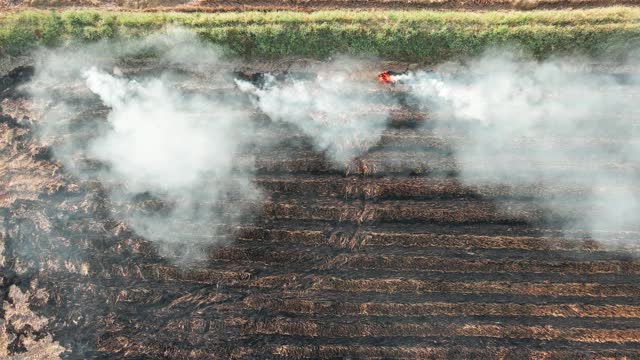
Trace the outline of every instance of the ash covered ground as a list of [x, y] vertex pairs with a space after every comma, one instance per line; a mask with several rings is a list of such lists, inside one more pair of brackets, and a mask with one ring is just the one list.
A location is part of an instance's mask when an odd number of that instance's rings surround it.
[[[438, 116], [451, 116], [450, 109], [423, 106], [410, 87], [376, 83], [378, 65], [352, 70], [353, 62], [339, 63], [349, 77], [330, 77], [304, 100], [289, 102], [306, 88], [283, 88], [274, 92], [242, 92], [231, 76], [237, 65], [177, 66], [146, 59], [128, 59], [81, 76], [79, 81], [61, 82], [32, 66], [15, 67], [1, 79], [0, 152], [0, 222], [3, 310], [0, 325], [0, 356], [19, 358], [168, 358], [172, 359], [287, 358], [640, 358], [640, 263], [637, 258], [639, 234], [634, 218], [635, 204], [626, 193], [634, 194], [638, 164], [632, 152], [636, 115], [628, 110], [640, 94], [633, 69], [580, 69], [618, 80], [597, 83], [600, 91], [627, 99], [617, 105], [621, 114], [597, 114], [610, 106], [589, 107], [589, 118], [608, 117], [626, 131], [580, 133], [581, 138], [537, 138], [536, 154], [564, 154], [541, 164], [529, 155], [530, 138], [519, 138], [507, 148], [489, 148], [503, 156], [496, 157], [452, 122], [445, 128], [435, 125]], [[493, 166], [490, 180], [484, 175], [485, 164], [469, 155], [469, 144], [528, 178], [506, 182], [502, 168]], [[612, 229], [601, 222], [591, 227], [579, 219], [607, 218], [612, 198], [621, 212]], [[295, 63], [287, 69], [317, 73], [325, 64]], [[213, 116], [227, 119], [213, 129], [197, 120]], [[305, 122], [290, 118], [289, 107], [305, 109]], [[351, 107], [335, 109], [334, 98], [348, 95]], [[246, 71], [282, 71], [283, 66], [253, 66]], [[130, 129], [133, 115], [155, 120]], [[189, 128], [161, 127], [196, 118]], [[122, 119], [126, 137], [111, 137]], [[212, 145], [216, 155], [192, 153]], [[605, 150], [585, 159], [593, 147]], [[157, 141], [140, 143], [151, 132]], [[242, 141], [228, 144], [229, 133]], [[336, 122], [343, 124], [326, 132], [325, 127]], [[206, 137], [188, 137], [194, 129]], [[109, 83], [124, 91], [107, 91]], [[364, 129], [352, 121], [368, 122]]]

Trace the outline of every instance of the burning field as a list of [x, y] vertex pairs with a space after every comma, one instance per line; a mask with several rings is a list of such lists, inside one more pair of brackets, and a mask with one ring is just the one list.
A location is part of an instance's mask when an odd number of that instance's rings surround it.
[[41, 50], [31, 63], [13, 67], [0, 78], [0, 265], [3, 303], [0, 322], [0, 357], [18, 359], [84, 358], [179, 359], [335, 358], [576, 359], [640, 358], [640, 226], [638, 112], [640, 81], [634, 60], [616, 68], [559, 59], [540, 62], [516, 59], [509, 52], [489, 53], [458, 67], [384, 69], [379, 63], [342, 57], [328, 62], [294, 62], [256, 68], [228, 60], [188, 32], [174, 28], [163, 34], [106, 48], [103, 43], [63, 51]]

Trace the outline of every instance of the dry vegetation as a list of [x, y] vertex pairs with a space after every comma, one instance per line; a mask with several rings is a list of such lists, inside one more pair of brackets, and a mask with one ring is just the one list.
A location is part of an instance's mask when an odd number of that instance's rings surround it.
[[9, 9], [31, 8], [48, 9], [74, 8], [78, 7], [127, 10], [149, 11], [213, 12], [247, 10], [301, 10], [308, 11], [313, 10], [350, 8], [363, 9], [397, 8], [410, 9], [463, 9], [467, 10], [490, 9], [509, 9], [530, 10], [538, 8], [557, 8], [596, 7], [629, 4], [636, 4], [637, 0], [472, 0], [468, 1], [456, 0], [415, 0], [411, 1], [393, 0], [376, 0], [372, 1], [356, 0], [284, 0], [272, 1], [238, 0], [222, 2], [209, 0], [65, 0], [5, 0], [0, 2], [0, 6]]

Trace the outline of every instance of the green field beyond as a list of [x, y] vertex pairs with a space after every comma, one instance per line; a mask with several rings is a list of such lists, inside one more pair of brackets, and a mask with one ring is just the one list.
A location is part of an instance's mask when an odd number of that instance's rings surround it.
[[323, 11], [311, 13], [289, 12], [179, 13], [147, 13], [80, 10], [59, 12], [25, 11], [0, 15], [0, 47], [3, 54], [24, 53], [37, 46], [54, 46], [69, 45], [106, 39], [139, 37], [161, 29], [169, 25], [176, 25], [193, 30], [202, 38], [222, 46], [232, 54], [255, 59], [294, 56], [324, 58], [333, 54], [346, 54], [372, 56], [390, 60], [432, 62], [478, 54], [487, 48], [508, 46], [521, 49], [540, 58], [553, 54], [566, 53], [613, 57], [623, 54], [640, 45], [640, 8], [611, 7], [602, 9], [514, 12], [359, 11]]

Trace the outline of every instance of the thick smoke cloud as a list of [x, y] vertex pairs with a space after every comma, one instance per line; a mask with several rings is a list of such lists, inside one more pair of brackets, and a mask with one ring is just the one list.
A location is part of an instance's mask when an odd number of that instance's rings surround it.
[[[242, 99], [212, 95], [199, 95], [179, 90], [185, 79], [168, 70], [163, 73], [134, 79], [124, 76], [118, 67], [119, 61], [153, 54], [163, 69], [184, 68], [201, 72], [214, 71], [223, 63], [219, 50], [200, 42], [192, 33], [172, 28], [165, 33], [130, 42], [98, 44], [71, 52], [43, 51], [32, 90], [35, 100], [46, 107], [40, 129], [43, 139], [51, 139], [55, 155], [78, 177], [98, 180], [107, 187], [113, 203], [151, 204], [153, 209], [122, 210], [115, 213], [142, 236], [165, 243], [183, 244], [212, 238], [212, 224], [234, 224], [247, 213], [243, 207], [261, 196], [253, 181], [251, 161], [239, 161], [239, 154], [258, 141], [247, 115], [237, 109]], [[608, 231], [637, 230], [640, 199], [638, 194], [640, 146], [634, 121], [638, 114], [630, 85], [637, 85], [638, 79], [617, 77], [591, 70], [588, 61], [556, 59], [542, 62], [522, 61], [506, 53], [490, 53], [474, 61], [461, 73], [420, 72], [398, 77], [425, 108], [435, 113], [435, 131], [450, 140], [463, 182], [472, 186], [501, 184], [567, 190], [543, 192], [533, 202], [563, 220], [567, 230], [586, 229], [597, 239], [609, 240]], [[316, 149], [324, 153], [340, 167], [375, 145], [386, 128], [392, 98], [372, 89], [371, 83], [354, 74], [361, 70], [355, 61], [341, 60], [309, 70], [318, 74], [317, 79], [305, 80], [290, 76], [284, 82], [271, 78], [263, 87], [236, 79], [239, 89], [250, 94], [254, 105], [274, 120], [294, 124], [310, 138]], [[78, 124], [73, 118], [96, 108], [96, 104], [70, 99], [60, 87], [93, 94], [98, 104], [108, 108], [107, 121]], [[79, 128], [92, 136], [69, 136], [70, 128]], [[102, 165], [86, 166], [88, 160]]]
[[188, 96], [171, 89], [161, 80], [156, 79], [141, 83], [116, 77], [92, 68], [85, 73], [87, 86], [111, 109], [108, 119], [111, 128], [100, 137], [95, 139], [88, 148], [88, 156], [109, 165], [109, 171], [101, 176], [119, 183], [126, 183], [128, 193], [137, 194], [148, 192], [174, 204], [172, 209], [161, 217], [139, 215], [130, 221], [142, 235], [167, 241], [184, 241], [185, 223], [195, 224], [206, 234], [206, 225], [216, 221], [225, 223], [240, 215], [229, 213], [232, 209], [225, 208], [222, 212], [215, 214], [211, 208], [220, 203], [232, 189], [237, 196], [237, 201], [250, 200], [258, 191], [252, 188], [250, 174], [237, 172], [236, 160], [250, 133], [249, 123], [224, 103], [194, 95]]
[[[32, 87], [36, 101], [47, 106], [39, 129], [44, 140], [50, 139], [55, 156], [79, 178], [99, 181], [108, 190], [114, 210], [113, 216], [122, 220], [139, 235], [174, 248], [171, 243], [182, 245], [217, 242], [222, 234], [216, 234], [216, 224], [234, 225], [246, 212], [242, 206], [259, 198], [259, 190], [253, 185], [251, 161], [239, 161], [239, 156], [250, 141], [253, 130], [248, 119], [235, 108], [237, 104], [231, 99], [181, 91], [175, 84], [181, 80], [169, 71], [135, 79], [125, 78], [117, 65], [119, 60], [138, 54], [154, 54], [163, 68], [168, 69], [184, 66], [192, 67], [194, 59], [199, 59], [198, 66], [213, 66], [220, 61], [217, 50], [199, 42], [192, 33], [174, 29], [163, 34], [130, 43], [100, 44], [80, 49], [75, 53], [49, 52], [42, 55]], [[106, 121], [91, 117], [91, 111], [101, 105], [109, 109]], [[188, 246], [184, 246], [185, 257], [192, 259], [195, 255]], [[77, 93], [80, 100], [75, 100], [67, 93]], [[86, 101], [93, 94], [97, 101]], [[62, 90], [58, 96], [58, 86], [66, 87]]]
[[370, 83], [351, 75], [360, 71], [361, 65], [352, 60], [341, 59], [322, 67], [311, 69], [319, 75], [315, 80], [308, 81], [291, 78], [284, 82], [276, 82], [274, 77], [261, 88], [247, 81], [235, 80], [240, 89], [253, 95], [256, 106], [273, 120], [287, 122], [295, 125], [312, 139], [315, 149], [324, 153], [338, 166], [343, 166], [352, 159], [363, 154], [377, 142], [386, 128], [389, 114], [387, 107], [376, 107], [376, 104], [391, 104], [392, 100], [384, 94], [373, 92]]
[[[215, 83], [193, 82], [194, 74], [218, 73], [217, 81], [225, 81], [222, 72], [234, 67], [224, 60], [220, 50], [198, 40], [193, 33], [178, 28], [138, 40], [100, 43], [75, 50], [42, 51], [31, 88], [35, 102], [43, 107], [43, 118], [39, 125], [41, 139], [52, 147], [54, 154], [72, 174], [84, 180], [97, 181], [108, 191], [110, 215], [122, 221], [137, 234], [153, 241], [174, 253], [178, 247], [187, 252], [185, 260], [195, 258], [203, 245], [218, 241], [227, 234], [216, 233], [216, 229], [226, 229], [250, 215], [261, 195], [254, 183], [252, 149], [268, 146], [253, 126], [246, 108], [246, 98], [222, 83], [219, 91], [209, 91]], [[343, 166], [375, 144], [386, 127], [390, 97], [375, 91], [375, 83], [360, 80], [353, 74], [362, 70], [362, 64], [352, 60], [341, 60], [308, 70], [319, 75], [308, 81], [290, 77], [283, 82], [273, 79], [263, 88], [241, 80], [234, 85], [249, 93], [254, 104], [273, 120], [293, 124], [307, 135], [317, 150], [323, 152], [338, 166]], [[197, 91], [180, 90], [189, 85]], [[199, 95], [197, 89], [204, 86], [205, 90]], [[139, 67], [153, 69], [140, 72]]]
[[111, 108], [108, 118], [111, 129], [91, 143], [88, 154], [92, 158], [109, 163], [111, 174], [126, 180], [131, 191], [138, 192], [150, 190], [154, 192], [194, 187], [205, 176], [215, 176], [215, 173], [230, 175], [233, 171], [233, 156], [238, 150], [243, 137], [235, 131], [243, 122], [234, 116], [232, 110], [223, 104], [196, 96], [185, 96], [174, 91], [157, 78], [143, 83], [113, 76], [94, 67], [85, 72], [86, 83], [89, 89], [100, 97], [103, 103]]
[[638, 95], [629, 85], [639, 85], [630, 77], [618, 77], [591, 69], [587, 61], [572, 59], [555, 59], [541, 62], [517, 60], [507, 52], [492, 53], [473, 61], [462, 73], [413, 73], [399, 79], [407, 84], [419, 103], [435, 112], [437, 116], [435, 131], [443, 136], [460, 135], [452, 147], [459, 166], [463, 183], [474, 186], [497, 184], [517, 186], [538, 186], [543, 189], [571, 189], [563, 192], [544, 191], [534, 200], [537, 204], [565, 222], [568, 235], [575, 230], [588, 230], [594, 238], [610, 242], [608, 231], [637, 230], [640, 217], [640, 176], [638, 169], [640, 158], [640, 140], [636, 123], [638, 116]]

